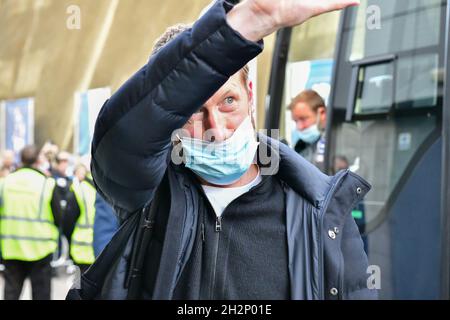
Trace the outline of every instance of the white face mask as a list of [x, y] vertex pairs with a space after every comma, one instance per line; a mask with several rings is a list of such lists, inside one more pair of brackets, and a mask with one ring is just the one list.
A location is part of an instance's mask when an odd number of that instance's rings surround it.
[[256, 140], [255, 132], [249, 115], [240, 125], [229, 139], [221, 142], [210, 142], [198, 139], [186, 138], [181, 139], [185, 157], [186, 167], [190, 169], [206, 181], [215, 185], [229, 185], [234, 183], [240, 179], [249, 169], [254, 159], [257, 148], [259, 144]]

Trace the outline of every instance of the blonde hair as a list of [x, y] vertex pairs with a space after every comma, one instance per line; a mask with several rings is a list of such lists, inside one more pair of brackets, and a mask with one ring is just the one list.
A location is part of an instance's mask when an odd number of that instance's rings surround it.
[[152, 55], [154, 55], [160, 51], [166, 44], [173, 40], [177, 36], [185, 31], [190, 29], [192, 26], [192, 24], [176, 24], [166, 29], [166, 31], [155, 41], [154, 46], [152, 51]]
[[289, 110], [293, 110], [294, 107], [299, 103], [304, 103], [308, 105], [314, 113], [317, 113], [319, 108], [322, 107], [326, 108], [325, 103], [323, 99], [316, 91], [312, 90], [304, 90], [293, 99], [288, 108]]

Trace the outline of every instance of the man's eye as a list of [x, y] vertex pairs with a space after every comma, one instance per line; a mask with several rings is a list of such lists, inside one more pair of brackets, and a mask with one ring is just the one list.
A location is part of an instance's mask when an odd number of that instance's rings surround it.
[[236, 100], [232, 97], [228, 97], [225, 99], [225, 103], [229, 105], [233, 104], [235, 101]]

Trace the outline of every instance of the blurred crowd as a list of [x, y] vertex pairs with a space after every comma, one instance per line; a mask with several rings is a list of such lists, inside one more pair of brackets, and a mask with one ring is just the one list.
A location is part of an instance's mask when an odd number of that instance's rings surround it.
[[[61, 150], [55, 143], [48, 141], [44, 145], [39, 152], [39, 158], [37, 164], [38, 169], [47, 176], [58, 178], [62, 177], [70, 180], [78, 175], [79, 179], [82, 181], [90, 169], [90, 155], [82, 156], [74, 155], [66, 151]], [[11, 150], [5, 150], [0, 155], [0, 178], [4, 178], [9, 174], [24, 166], [20, 157], [21, 152], [17, 153]]]
[[25, 279], [29, 278], [31, 282], [33, 300], [48, 300], [51, 296], [51, 278], [61, 270], [79, 271], [80, 275], [87, 270], [109, 241], [117, 229], [118, 224], [112, 209], [98, 194], [90, 172], [90, 156], [77, 156], [61, 149], [55, 144], [49, 141], [41, 148], [31, 145], [26, 147], [17, 154], [9, 149], [0, 154], [0, 255], [5, 285], [4, 298], [8, 300], [16, 300], [20, 297]]

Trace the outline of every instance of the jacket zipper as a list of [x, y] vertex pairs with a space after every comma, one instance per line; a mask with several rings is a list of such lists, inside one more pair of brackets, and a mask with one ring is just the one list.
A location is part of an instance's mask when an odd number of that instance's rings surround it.
[[222, 218], [219, 216], [216, 217], [216, 222], [215, 229], [216, 233], [220, 233], [222, 230]]
[[[214, 299], [214, 291], [216, 279], [216, 274], [218, 255], [220, 238], [220, 234], [222, 230], [222, 217], [216, 216], [214, 228], [216, 235], [214, 240], [212, 268], [212, 275], [211, 284], [204, 289], [209, 290], [209, 294], [204, 296], [209, 296], [209, 299], [212, 300]], [[202, 214], [202, 220], [200, 228], [201, 238], [204, 243], [206, 240], [206, 226], [208, 225], [206, 221], [206, 214], [205, 209], [202, 204], [201, 210]], [[206, 202], [209, 203], [209, 201], [206, 195], [202, 189], [200, 192], [204, 197]], [[211, 212], [214, 212], [214, 209], [209, 205]]]
[[[348, 172], [344, 172], [333, 180], [333, 184], [328, 194], [320, 211], [319, 222], [319, 235], [320, 233], [319, 242], [319, 253], [320, 251], [319, 260], [319, 269], [320, 267], [319, 276], [319, 295], [321, 300], [325, 300], [324, 286], [323, 271], [323, 219], [324, 215], [335, 192], [336, 187], [342, 179]], [[342, 288], [339, 288], [340, 293]]]
[[214, 252], [213, 257], [214, 255], [213, 266], [213, 273], [210, 291], [210, 299], [213, 300], [214, 298], [214, 291], [216, 279], [216, 272], [218, 255], [220, 236], [220, 234], [222, 230], [222, 217], [216, 215], [215, 232], [216, 234]]
[[[226, 210], [220, 216], [216, 216], [214, 229], [216, 234], [214, 246], [213, 257], [214, 257], [212, 265], [213, 270], [212, 271], [212, 280], [209, 288], [210, 292], [209, 296], [212, 301], [214, 298], [214, 291], [216, 284], [217, 264], [219, 247], [220, 239], [220, 235], [223, 229], [223, 216]], [[201, 226], [201, 234], [203, 242], [205, 242], [205, 228], [206, 222], [204, 221]], [[207, 197], [203, 190], [199, 191], [201, 192], [205, 198], [205, 201], [209, 202]], [[242, 197], [242, 195], [234, 200], [227, 206], [229, 207], [233, 203]], [[210, 210], [214, 213], [214, 209], [210, 205]], [[256, 188], [254, 187], [249, 190], [249, 192]]]

